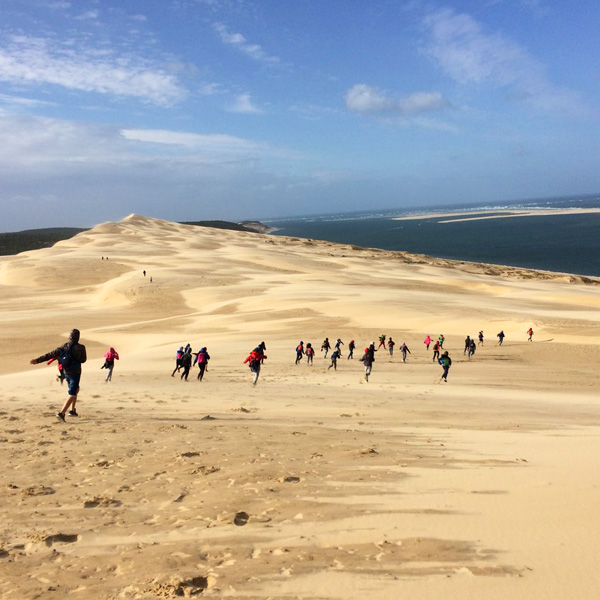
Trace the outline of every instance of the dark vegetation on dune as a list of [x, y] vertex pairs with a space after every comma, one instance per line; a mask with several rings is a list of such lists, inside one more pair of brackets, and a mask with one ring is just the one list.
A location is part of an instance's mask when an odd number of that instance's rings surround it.
[[48, 228], [46, 229], [35, 229], [18, 232], [0, 233], [0, 255], [11, 255], [26, 251], [39, 249], [53, 246], [56, 242], [70, 238], [81, 232], [86, 231], [86, 229], [76, 228]]
[[240, 223], [235, 223], [226, 221], [216, 220], [210, 221], [194, 221], [182, 222], [182, 224], [208, 227], [220, 229], [235, 230], [235, 231], [256, 232], [256, 229], [251, 228], [244, 225]]

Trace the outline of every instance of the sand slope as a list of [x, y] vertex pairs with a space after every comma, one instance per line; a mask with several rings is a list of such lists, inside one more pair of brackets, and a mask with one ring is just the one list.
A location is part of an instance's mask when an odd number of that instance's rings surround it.
[[[0, 539], [0, 595], [4, 598], [147, 598], [187, 596], [254, 598], [595, 598], [600, 581], [597, 572], [600, 443], [597, 360], [600, 329], [600, 287], [592, 280], [524, 270], [446, 261], [327, 243], [189, 226], [132, 215], [120, 223], [106, 223], [48, 249], [0, 258], [0, 338], [6, 352], [0, 367], [0, 423], [2, 535]], [[55, 380], [56, 366], [28, 366], [28, 360], [56, 347], [77, 326], [88, 351], [78, 409], [82, 417], [64, 424], [53, 417], [67, 393]], [[413, 351], [406, 362], [379, 351], [370, 382], [364, 383], [361, 362], [342, 359], [334, 372], [318, 351], [313, 367], [293, 364], [299, 339], [319, 347], [324, 337], [357, 340], [357, 354], [382, 332]], [[196, 351], [205, 344], [212, 357], [204, 382], [171, 377], [176, 347], [189, 342]], [[443, 335], [454, 362], [447, 385], [439, 383], [440, 370], [421, 343], [426, 334]], [[268, 357], [255, 389], [243, 361], [250, 349], [265, 339]], [[112, 345], [121, 355], [111, 384], [104, 383], [101, 356]], [[487, 338], [470, 362], [462, 355], [463, 338], [483, 330]], [[494, 344], [500, 328], [508, 335], [502, 348]], [[534, 343], [526, 343], [528, 326], [535, 328]]]

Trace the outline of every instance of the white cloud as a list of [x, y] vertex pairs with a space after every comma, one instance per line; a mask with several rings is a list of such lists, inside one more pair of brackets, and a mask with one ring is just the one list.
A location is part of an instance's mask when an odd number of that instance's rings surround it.
[[14, 36], [8, 46], [0, 49], [0, 80], [20, 85], [25, 84], [51, 84], [70, 89], [107, 94], [123, 97], [133, 97], [159, 105], [171, 105], [185, 97], [185, 90], [179, 86], [176, 78], [141, 57], [133, 56], [116, 56], [105, 50], [99, 52], [92, 48], [79, 48], [75, 50], [67, 44], [60, 46], [57, 42], [46, 39], [21, 36]]
[[271, 65], [279, 64], [280, 60], [279, 57], [271, 56], [264, 52], [260, 45], [254, 44], [250, 44], [242, 34], [238, 33], [230, 33], [225, 25], [221, 23], [214, 23], [213, 28], [219, 35], [222, 42], [235, 47], [251, 59]]
[[4, 113], [0, 110], [0, 168], [2, 219], [4, 230], [63, 225], [81, 225], [121, 218], [131, 212], [179, 220], [194, 220], [202, 218], [256, 218], [258, 210], [264, 211], [270, 202], [274, 211], [281, 198], [277, 193], [269, 200], [261, 190], [263, 186], [282, 180], [277, 173], [283, 161], [297, 168], [302, 157], [287, 150], [227, 134], [205, 135], [182, 131], [139, 129], [120, 129], [109, 126], [90, 125], [62, 120]]
[[356, 84], [345, 94], [345, 100], [348, 110], [363, 113], [381, 112], [391, 110], [394, 102], [389, 98], [380, 93], [377, 89], [365, 84]]
[[197, 170], [207, 166], [241, 164], [274, 158], [296, 160], [300, 157], [284, 149], [274, 148], [266, 144], [227, 134], [203, 134], [162, 129], [120, 129], [110, 126], [88, 125], [71, 121], [2, 112], [0, 123], [0, 179], [15, 181], [25, 182], [30, 178], [60, 175], [78, 175], [89, 173], [100, 173], [104, 170], [149, 169], [166, 172], [185, 167]]
[[406, 117], [421, 114], [419, 113], [442, 110], [450, 105], [439, 92], [418, 92], [406, 97], [394, 98], [381, 92], [376, 88], [363, 84], [356, 84], [345, 95], [346, 106], [350, 111], [362, 113], [394, 113]]
[[251, 114], [261, 114], [264, 112], [252, 103], [251, 98], [249, 94], [245, 93], [240, 95], [236, 98], [235, 102], [231, 110], [233, 112]]

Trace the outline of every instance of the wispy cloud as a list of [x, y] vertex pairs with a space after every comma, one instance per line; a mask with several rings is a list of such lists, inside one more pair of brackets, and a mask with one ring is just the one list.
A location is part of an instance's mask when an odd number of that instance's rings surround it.
[[166, 130], [138, 129], [121, 129], [120, 134], [126, 139], [145, 143], [172, 146], [177, 146], [185, 149], [209, 152], [228, 153], [254, 153], [265, 148], [259, 144], [239, 137], [223, 134], [200, 134], [185, 132]]
[[462, 84], [491, 82], [499, 86], [509, 85], [517, 81], [541, 79], [543, 71], [542, 66], [518, 44], [498, 33], [486, 33], [480, 24], [467, 14], [457, 14], [453, 10], [447, 9], [430, 14], [425, 20], [425, 24], [430, 30], [431, 38], [425, 49], [426, 53], [436, 61], [450, 77]]
[[82, 13], [75, 17], [74, 16], [75, 20], [79, 20], [83, 21], [88, 20], [94, 20], [98, 19], [99, 13], [99, 11], [95, 10], [89, 10]]
[[237, 96], [233, 105], [231, 108], [231, 112], [241, 113], [246, 114], [262, 114], [264, 111], [254, 105], [251, 99], [250, 94], [246, 93]]
[[268, 55], [259, 44], [250, 44], [247, 39], [240, 33], [230, 33], [227, 28], [223, 23], [214, 23], [213, 28], [218, 34], [222, 42], [236, 48], [251, 59], [268, 64], [273, 65], [281, 63], [278, 57]]
[[405, 97], [396, 98], [386, 94], [374, 87], [363, 84], [355, 84], [345, 95], [345, 102], [348, 110], [365, 114], [392, 113], [407, 117], [433, 111], [437, 111], [447, 108], [449, 104], [439, 92], [418, 92]]
[[71, 3], [67, 1], [63, 0], [57, 0], [55, 1], [49, 2], [46, 6], [51, 9], [54, 10], [60, 10], [67, 9], [71, 7]]
[[541, 110], [574, 113], [588, 112], [576, 92], [553, 85], [547, 76], [545, 66], [524, 47], [501, 33], [485, 31], [484, 27], [468, 14], [457, 13], [449, 8], [429, 14], [425, 20], [425, 25], [429, 32], [430, 38], [424, 48], [425, 53], [437, 63], [450, 78], [463, 85], [486, 85], [495, 88], [507, 88], [511, 100], [519, 99]]
[[7, 94], [0, 94], [0, 105], [3, 104], [10, 107], [29, 108], [35, 108], [41, 106], [50, 106], [54, 104], [52, 102], [29, 98], [20, 96], [16, 96]]
[[22, 36], [13, 36], [9, 44], [0, 50], [0, 80], [18, 85], [29, 84], [50, 84], [69, 89], [106, 94], [122, 97], [133, 97], [158, 105], [170, 105], [183, 99], [186, 93], [175, 77], [140, 56], [118, 56], [105, 50], [100, 52], [93, 48], [73, 48], [67, 43], [62, 45], [54, 40]]

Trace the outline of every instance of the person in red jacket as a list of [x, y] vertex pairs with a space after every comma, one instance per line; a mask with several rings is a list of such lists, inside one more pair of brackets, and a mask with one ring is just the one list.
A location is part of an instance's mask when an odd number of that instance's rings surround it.
[[260, 347], [256, 347], [245, 360], [243, 364], [249, 363], [250, 370], [253, 374], [253, 385], [255, 386], [258, 380], [261, 368], [261, 363], [268, 357], [263, 354]]

